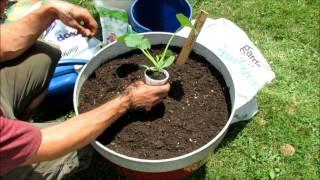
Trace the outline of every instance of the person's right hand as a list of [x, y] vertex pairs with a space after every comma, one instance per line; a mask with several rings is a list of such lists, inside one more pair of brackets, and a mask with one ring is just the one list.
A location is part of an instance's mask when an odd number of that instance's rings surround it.
[[150, 86], [141, 81], [136, 81], [138, 82], [133, 83], [126, 88], [125, 93], [129, 95], [130, 99], [130, 108], [133, 109], [137, 109], [142, 108], [148, 111], [155, 105], [161, 102], [168, 94], [170, 87], [168, 83], [164, 85], [160, 86]]

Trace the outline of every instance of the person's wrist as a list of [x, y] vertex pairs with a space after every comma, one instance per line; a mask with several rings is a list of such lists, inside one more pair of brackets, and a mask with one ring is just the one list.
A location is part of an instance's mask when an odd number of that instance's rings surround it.
[[127, 109], [128, 110], [132, 108], [132, 93], [130, 89], [126, 89], [121, 95], [121, 97], [125, 98], [128, 106]]

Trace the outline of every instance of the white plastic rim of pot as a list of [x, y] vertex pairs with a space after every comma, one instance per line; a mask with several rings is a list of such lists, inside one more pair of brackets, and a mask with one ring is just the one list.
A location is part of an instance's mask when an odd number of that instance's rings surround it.
[[149, 76], [147, 74], [148, 69], [147, 68], [144, 72], [145, 81], [147, 85], [155, 86], [159, 86], [163, 85], [167, 82], [169, 78], [169, 74], [167, 70], [164, 70], [164, 69], [159, 72], [163, 72], [165, 76], [165, 78], [160, 80], [153, 79]]
[[[196, 43], [193, 49], [194, 52], [202, 56], [222, 74], [229, 90], [231, 107], [230, 116], [227, 122], [221, 131], [209, 142], [201, 147], [189, 153], [176, 157], [157, 160], [152, 160], [130, 157], [126, 155], [118, 153], [108, 148], [98, 141], [93, 141], [91, 143], [95, 150], [99, 152], [105, 158], [119, 166], [129, 169], [142, 172], [151, 172], [156, 173], [172, 171], [187, 167], [206, 158], [218, 145], [220, 143], [227, 132], [235, 112], [235, 93], [234, 82], [228, 70], [223, 62], [211, 51], [200, 43]], [[78, 116], [78, 107], [79, 101], [78, 101], [81, 88], [84, 83], [88, 78], [99, 66], [120, 55], [135, 50], [131, 48], [127, 48], [123, 43], [113, 42], [100, 50], [81, 71], [75, 85], [73, 97], [73, 103], [75, 112]], [[167, 43], [172, 34], [163, 32], [150, 32], [146, 33], [143, 33], [150, 41], [152, 45], [163, 44]], [[177, 35], [170, 46], [175, 46], [182, 47], [185, 40], [185, 38]]]

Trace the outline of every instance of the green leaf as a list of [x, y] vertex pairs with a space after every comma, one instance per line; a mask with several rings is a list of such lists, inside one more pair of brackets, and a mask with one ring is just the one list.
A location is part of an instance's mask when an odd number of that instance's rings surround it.
[[171, 56], [167, 58], [166, 59], [164, 63], [161, 67], [163, 69], [168, 67], [174, 62], [175, 58], [175, 56]]
[[125, 39], [125, 44], [129, 47], [134, 47], [138, 48], [138, 47], [143, 39], [143, 37], [139, 35], [133, 34], [129, 34]]
[[146, 38], [142, 39], [142, 40], [138, 47], [140, 49], [150, 49], [151, 47], [150, 41], [147, 39]]
[[176, 15], [176, 17], [180, 23], [182, 25], [180, 26], [184, 26], [188, 27], [193, 28], [193, 26], [191, 22], [186, 16], [181, 13], [180, 13]]
[[166, 58], [167, 59], [171, 57], [169, 56], [174, 56], [174, 53], [169, 49], [167, 49], [166, 54], [164, 54], [165, 57], [164, 58], [160, 58], [162, 55], [160, 54], [156, 56], [158, 57], [159, 55], [159, 60], [158, 63], [161, 68], [164, 64]]
[[123, 35], [117, 38], [117, 41], [123, 43], [125, 43], [125, 38], [129, 35], [126, 34], [124, 35]]
[[161, 58], [161, 54], [157, 54], [159, 55], [156, 55], [156, 61], [160, 63], [161, 62], [159, 62]]
[[174, 56], [174, 53], [169, 49], [168, 49], [165, 56], [166, 57]]
[[124, 38], [125, 40], [125, 42], [126, 46], [131, 47], [133, 47], [141, 49], [150, 49], [151, 47], [151, 45], [148, 39], [143, 36], [142, 36], [138, 34], [128, 34], [130, 35], [126, 35], [128, 36]]
[[156, 60], [160, 68], [162, 66], [164, 61], [163, 62], [164, 57], [162, 60], [161, 56], [162, 57], [161, 53], [157, 55], [156, 56]]

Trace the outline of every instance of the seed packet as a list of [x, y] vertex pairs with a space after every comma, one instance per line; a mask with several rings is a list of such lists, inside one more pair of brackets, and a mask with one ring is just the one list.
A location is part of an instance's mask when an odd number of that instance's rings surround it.
[[103, 44], [108, 44], [115, 41], [117, 37], [123, 35], [132, 31], [131, 27], [128, 22], [129, 21], [128, 12], [124, 9], [120, 9], [115, 7], [111, 7], [107, 6], [107, 1], [95, 0], [95, 5], [96, 9], [100, 16], [100, 22], [102, 30], [103, 42]]
[[94, 54], [101, 48], [100, 46], [101, 42], [97, 39], [93, 37], [94, 38], [90, 38], [84, 37], [80, 34], [78, 34], [76, 29], [67, 26], [59, 20], [55, 20], [45, 31], [42, 38], [44, 41], [52, 45], [58, 46], [62, 53], [62, 59], [84, 59], [88, 60], [91, 59]]
[[[88, 60], [92, 58], [92, 57], [100, 48], [101, 43], [98, 39], [94, 38], [90, 38], [84, 37], [78, 33], [76, 29], [67, 26], [59, 20], [54, 20], [51, 24], [38, 39], [38, 40], [46, 42], [52, 46], [60, 49], [62, 53], [62, 59], [84, 59]], [[41, 7], [43, 1], [39, 0], [19, 0], [7, 9], [5, 23], [11, 23], [18, 20], [24, 16]]]

